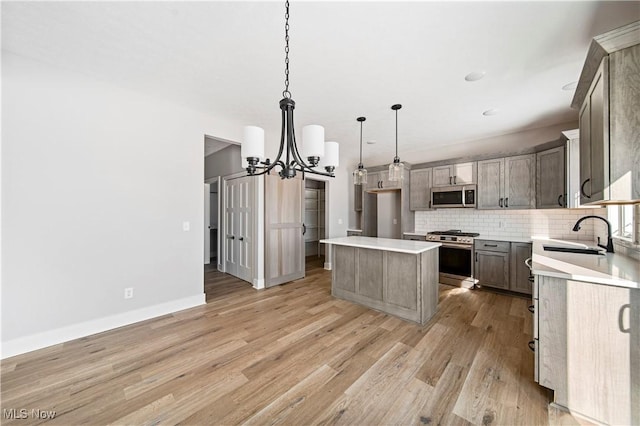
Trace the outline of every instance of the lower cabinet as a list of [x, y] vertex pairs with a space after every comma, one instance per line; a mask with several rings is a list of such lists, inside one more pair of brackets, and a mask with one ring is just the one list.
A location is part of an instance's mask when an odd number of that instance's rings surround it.
[[532, 289], [529, 268], [525, 265], [525, 260], [531, 257], [531, 251], [532, 247], [530, 243], [522, 243], [475, 239], [475, 263], [474, 276], [478, 285], [502, 289], [531, 295]]
[[534, 315], [535, 379], [539, 384], [554, 390], [554, 402], [570, 411], [606, 424], [640, 424], [640, 290], [536, 275], [534, 293]]

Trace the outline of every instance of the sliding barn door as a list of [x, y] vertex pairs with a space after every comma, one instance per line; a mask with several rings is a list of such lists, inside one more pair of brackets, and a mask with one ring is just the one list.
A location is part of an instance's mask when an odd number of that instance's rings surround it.
[[291, 179], [283, 179], [275, 175], [265, 175], [265, 285], [268, 287], [303, 278], [305, 273], [304, 262], [304, 239], [303, 230], [304, 190], [302, 178], [298, 177]]

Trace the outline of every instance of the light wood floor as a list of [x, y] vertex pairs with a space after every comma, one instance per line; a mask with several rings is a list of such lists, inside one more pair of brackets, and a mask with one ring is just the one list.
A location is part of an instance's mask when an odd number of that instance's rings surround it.
[[[346, 424], [363, 425], [466, 424], [547, 425], [548, 394], [533, 381], [533, 356], [526, 344], [531, 338], [531, 315], [527, 310], [527, 300], [488, 292], [441, 286], [439, 312], [424, 328], [330, 296], [330, 273], [318, 265], [309, 265], [306, 279], [258, 292], [248, 284], [215, 271], [206, 273], [207, 305], [3, 360], [1, 364], [1, 409], [56, 410], [56, 417], [49, 424], [191, 424], [214, 425], [256, 424]], [[2, 424], [34, 424], [38, 419], [8, 420], [3, 414]]]

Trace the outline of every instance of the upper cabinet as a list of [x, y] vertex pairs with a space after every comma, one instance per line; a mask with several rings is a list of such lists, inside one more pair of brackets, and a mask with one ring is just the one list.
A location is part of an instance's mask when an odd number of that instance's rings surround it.
[[582, 204], [590, 204], [628, 202], [640, 202], [640, 149], [640, 79], [640, 20], [594, 38], [590, 47], [580, 78], [572, 104], [579, 111], [580, 133], [580, 200]]
[[378, 189], [380, 188], [381, 177], [380, 176], [380, 172], [375, 172], [373, 173], [368, 173], [367, 180], [367, 182], [364, 188], [366, 191]]
[[388, 176], [388, 171], [381, 171], [368, 174], [367, 178], [366, 191], [375, 191], [393, 189], [401, 189], [404, 180], [408, 179], [408, 174], [406, 168], [403, 172], [403, 181], [389, 181]]
[[609, 193], [605, 194], [605, 186], [608, 190], [609, 182], [609, 122], [608, 99], [608, 58], [604, 57], [599, 67], [585, 100], [579, 112], [580, 130], [581, 137], [580, 142], [580, 148], [581, 204], [605, 200], [609, 199]]
[[477, 162], [466, 162], [468, 163], [463, 163], [447, 165], [435, 167], [432, 168], [433, 179], [432, 186], [437, 187], [453, 185], [457, 185], [472, 184], [476, 182], [476, 172]]
[[565, 154], [565, 146], [561, 146], [536, 153], [536, 207], [540, 209], [553, 208], [562, 208], [567, 206]]
[[425, 168], [427, 169], [410, 170], [410, 210], [416, 211], [417, 210], [427, 210], [431, 209], [431, 199], [430, 195], [432, 184], [432, 168]]
[[535, 208], [535, 154], [524, 155], [480, 161], [478, 161], [478, 186], [477, 209], [528, 209]]

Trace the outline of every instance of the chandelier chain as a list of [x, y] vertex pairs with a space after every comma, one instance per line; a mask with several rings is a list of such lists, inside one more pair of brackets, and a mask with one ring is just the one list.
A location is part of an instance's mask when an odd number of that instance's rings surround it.
[[291, 94], [288, 88], [289, 86], [289, 1], [287, 0], [285, 4], [285, 43], [286, 41], [285, 50], [285, 89], [283, 92], [283, 97], [291, 99]]

